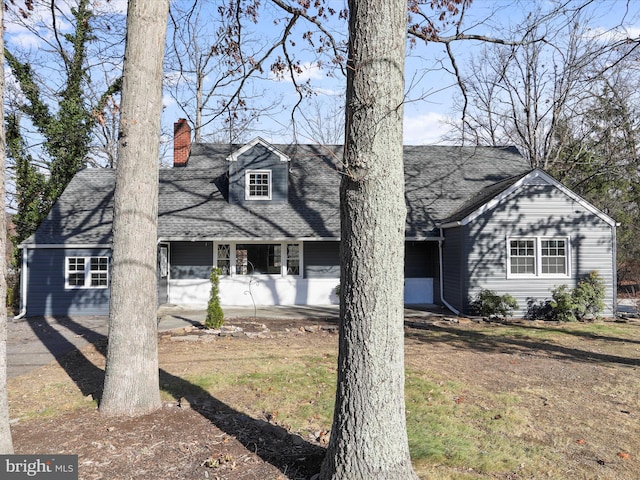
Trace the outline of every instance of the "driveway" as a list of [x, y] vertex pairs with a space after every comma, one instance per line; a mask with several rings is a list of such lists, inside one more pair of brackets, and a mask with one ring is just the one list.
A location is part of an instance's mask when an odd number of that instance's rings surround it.
[[58, 319], [37, 317], [8, 322], [8, 340], [7, 345], [8, 367], [8, 378], [12, 378], [28, 372], [33, 369], [52, 362], [74, 349], [79, 349], [106, 336], [108, 331], [108, 317], [100, 316], [88, 316], [82, 318], [81, 322], [68, 318], [62, 318]]

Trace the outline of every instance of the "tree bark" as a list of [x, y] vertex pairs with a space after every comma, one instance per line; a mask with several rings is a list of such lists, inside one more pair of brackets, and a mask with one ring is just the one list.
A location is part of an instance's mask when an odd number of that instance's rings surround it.
[[[10, 429], [7, 384], [7, 306], [6, 302], [7, 292], [7, 257], [6, 253], [7, 243], [7, 233], [6, 214], [3, 207], [0, 217], [0, 454], [13, 454], [12, 438]], [[6, 142], [4, 122], [0, 126], [0, 205], [5, 206], [6, 189], [5, 185], [6, 175]], [[4, 39], [0, 34], [0, 99], [4, 97], [5, 84], [4, 69]], [[4, 2], [0, 2], [0, 25], [4, 25], [3, 19], [4, 11]], [[4, 119], [4, 103], [0, 101], [0, 118]]]
[[407, 4], [402, 0], [350, 0], [349, 52], [347, 84], [345, 163], [341, 186], [341, 315], [336, 403], [330, 443], [321, 474], [321, 479], [384, 480], [417, 478], [411, 466], [406, 429], [404, 394], [404, 355], [403, 300], [405, 217], [402, 130], [406, 20]]
[[157, 337], [157, 302], [156, 279], [159, 138], [162, 94], [163, 59], [169, 0], [129, 0], [122, 95], [122, 99], [114, 205], [113, 236], [113, 256], [108, 347], [103, 396], [99, 410], [106, 415], [123, 415], [134, 416], [148, 413], [160, 407]]

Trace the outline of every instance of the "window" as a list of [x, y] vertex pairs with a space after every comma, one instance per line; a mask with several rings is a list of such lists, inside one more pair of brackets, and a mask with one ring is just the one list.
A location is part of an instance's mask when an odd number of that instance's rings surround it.
[[108, 288], [108, 270], [109, 262], [108, 257], [66, 257], [66, 276], [65, 288]]
[[271, 170], [250, 170], [246, 172], [246, 194], [245, 198], [248, 200], [271, 200]]
[[541, 240], [541, 260], [542, 274], [567, 274], [566, 262], [567, 260], [566, 251], [566, 240]]
[[85, 258], [81, 257], [71, 257], [67, 259], [67, 287], [84, 287], [85, 285], [86, 274], [85, 269]]
[[287, 247], [287, 275], [300, 275], [299, 245], [298, 244], [288, 244]]
[[223, 275], [282, 275], [297, 276], [301, 275], [302, 245], [295, 243], [273, 243], [269, 244], [251, 243], [242, 244], [228, 243], [216, 244], [214, 251], [215, 255], [214, 264], [222, 271]]
[[168, 275], [168, 268], [169, 264], [168, 259], [168, 246], [161, 244], [159, 254], [159, 264], [158, 266], [161, 279], [162, 278], [166, 278]]
[[281, 244], [238, 244], [236, 247], [236, 274], [242, 275], [259, 274], [281, 274]]
[[219, 244], [217, 248], [217, 268], [221, 270], [222, 275], [229, 275], [230, 273], [231, 258], [230, 251], [230, 244]]
[[566, 238], [555, 238], [551, 239], [541, 238], [517, 238], [519, 239], [508, 239], [509, 250], [508, 263], [508, 271], [510, 276], [567, 276], [569, 268], [568, 241]]
[[535, 274], [535, 259], [534, 240], [510, 240], [510, 256], [511, 262], [510, 270], [512, 274]]

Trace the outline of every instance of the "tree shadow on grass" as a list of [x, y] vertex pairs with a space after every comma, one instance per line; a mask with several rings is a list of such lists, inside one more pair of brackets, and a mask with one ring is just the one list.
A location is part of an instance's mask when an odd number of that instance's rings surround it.
[[530, 330], [554, 333], [559, 333], [582, 338], [589, 340], [599, 340], [609, 342], [621, 343], [640, 344], [640, 340], [639, 340], [610, 336], [598, 333], [575, 330], [564, 328], [555, 328], [536, 325], [527, 325], [526, 329]]
[[[529, 355], [541, 355], [558, 359], [589, 363], [609, 363], [635, 367], [640, 366], [640, 358], [627, 357], [602, 353], [583, 349], [564, 346], [549, 340], [526, 336], [527, 329], [537, 329], [533, 327], [523, 327], [523, 335], [494, 335], [480, 331], [414, 322], [406, 322], [407, 329], [404, 338], [420, 342], [431, 344], [441, 343], [467, 350], [488, 353], [525, 353]], [[593, 336], [586, 334], [580, 335], [593, 340], [619, 342], [625, 340], [612, 337], [597, 335]], [[545, 328], [539, 330], [548, 330], [553, 332], [575, 334], [575, 332]]]
[[[179, 377], [160, 369], [160, 384], [163, 390], [171, 395], [184, 408], [188, 402], [188, 407], [200, 414], [222, 431], [235, 438], [246, 448], [257, 455], [263, 460], [275, 466], [290, 478], [308, 478], [319, 472], [321, 463], [325, 453], [325, 448], [309, 442], [279, 426], [264, 420], [253, 418], [246, 414], [237, 410], [214, 397], [206, 390]], [[104, 371], [95, 365], [77, 348], [47, 322], [39, 323], [35, 333], [86, 397], [89, 393], [99, 402], [101, 398], [104, 379]], [[93, 344], [100, 354], [106, 355], [107, 337], [88, 328], [68, 317], [56, 319], [58, 323]]]
[[[104, 370], [95, 365], [69, 340], [56, 329], [51, 322], [41, 316], [26, 319], [33, 332], [74, 382], [84, 396], [92, 395], [95, 400], [100, 400], [104, 381]], [[99, 354], [106, 355], [106, 336], [82, 325], [72, 320], [68, 317], [56, 317], [54, 321], [59, 325], [80, 336], [95, 347]]]

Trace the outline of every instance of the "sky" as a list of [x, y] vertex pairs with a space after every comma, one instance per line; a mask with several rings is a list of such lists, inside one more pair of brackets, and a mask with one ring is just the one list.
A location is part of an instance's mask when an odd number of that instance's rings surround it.
[[[449, 71], [451, 67], [440, 44], [418, 45], [407, 52], [406, 75], [407, 86], [404, 123], [404, 144], [433, 144], [442, 143], [450, 123], [458, 121], [454, 106], [455, 101], [460, 98], [460, 91]], [[543, 0], [533, 3], [529, 0], [474, 0], [465, 17], [464, 23], [467, 33], [492, 34], [498, 30], [517, 26], [532, 7], [549, 8], [549, 0]], [[263, 79], [256, 81], [256, 91], [261, 93], [263, 101], [276, 102], [282, 111], [273, 117], [263, 116], [255, 126], [253, 132], [268, 140], [276, 142], [290, 142], [294, 135], [288, 112], [289, 107], [298, 101], [290, 80], [276, 80], [266, 74]], [[640, 33], [640, 24], [638, 14], [640, 10], [640, 0], [599, 0], [589, 4], [592, 15], [590, 23], [594, 36], [606, 31], [611, 35], [628, 35], [634, 37]], [[334, 110], [342, 105], [344, 92], [344, 78], [329, 77], [313, 63], [315, 56], [300, 48], [299, 53], [303, 69], [300, 79], [310, 79], [315, 95], [300, 107], [306, 116], [313, 117], [316, 109]], [[7, 43], [34, 49], [46, 48], [29, 30], [7, 22], [5, 36]], [[163, 131], [171, 132], [173, 123], [183, 115], [169, 94], [164, 95]], [[477, 42], [465, 41], [454, 44], [452, 48], [459, 62], [463, 64], [482, 47]], [[261, 22], [258, 33], [262, 39], [274, 38], [277, 29], [272, 22]], [[299, 141], [314, 141], [316, 135], [300, 121], [296, 131]], [[99, 0], [117, 13], [123, 14], [126, 10], [126, 0]], [[44, 23], [50, 22], [49, 10], [44, 3], [37, 15], [42, 15]], [[343, 8], [346, 2], [342, 0], [329, 0], [327, 4], [338, 9]], [[336, 22], [331, 28], [344, 33], [345, 23]], [[59, 7], [63, 8], [72, 0], [57, 0]]]

